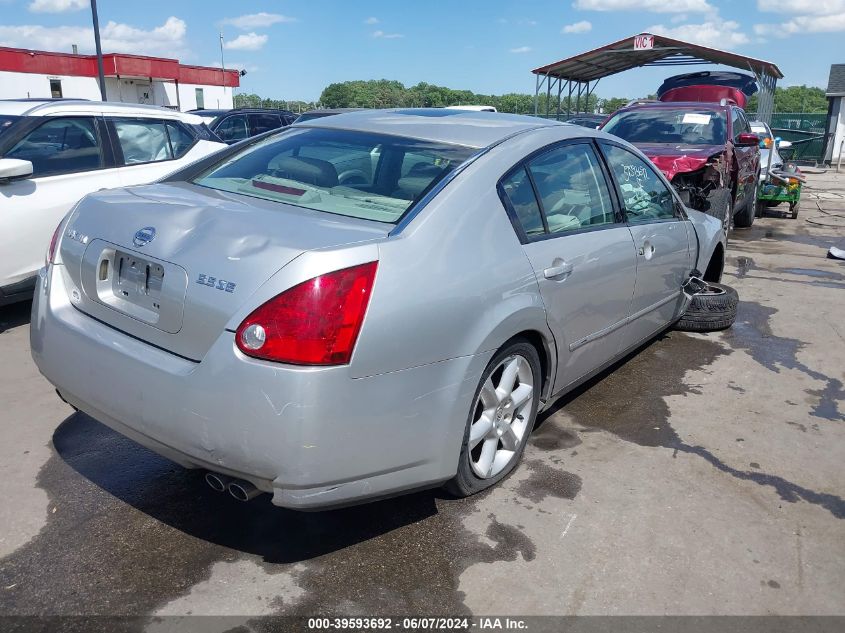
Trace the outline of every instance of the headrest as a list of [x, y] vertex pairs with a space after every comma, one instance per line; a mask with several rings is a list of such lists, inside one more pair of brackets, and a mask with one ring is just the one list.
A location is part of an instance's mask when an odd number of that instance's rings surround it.
[[330, 162], [318, 159], [305, 157], [279, 157], [271, 161], [269, 167], [272, 171], [274, 176], [289, 179], [316, 186], [330, 188], [338, 185], [338, 175], [336, 169]]

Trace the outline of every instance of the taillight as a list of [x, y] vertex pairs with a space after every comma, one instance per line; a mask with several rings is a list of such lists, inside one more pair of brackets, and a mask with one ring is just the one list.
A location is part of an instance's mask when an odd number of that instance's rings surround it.
[[46, 256], [45, 261], [45, 266], [55, 263], [55, 258], [61, 230], [64, 223], [63, 219], [56, 228], [52, 236]]
[[377, 267], [377, 261], [317, 276], [278, 295], [255, 310], [241, 323], [236, 332], [236, 344], [243, 353], [256, 358], [299, 365], [339, 365], [349, 363], [367, 308]]

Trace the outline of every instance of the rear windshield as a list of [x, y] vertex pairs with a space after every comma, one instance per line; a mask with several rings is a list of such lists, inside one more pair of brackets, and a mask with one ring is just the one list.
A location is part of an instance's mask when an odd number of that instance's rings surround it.
[[0, 134], [2, 134], [7, 130], [17, 121], [22, 118], [18, 116], [4, 115], [0, 115]]
[[277, 135], [242, 150], [195, 179], [193, 183], [206, 187], [294, 205], [325, 212], [381, 222], [396, 223], [411, 206], [473, 153], [473, 148], [428, 142], [401, 137], [350, 131], [304, 128]]
[[660, 108], [649, 108], [640, 110], [623, 111], [612, 117], [602, 129], [633, 143], [662, 143], [692, 145], [717, 145], [726, 143], [726, 121], [723, 112], [704, 109], [700, 110]]

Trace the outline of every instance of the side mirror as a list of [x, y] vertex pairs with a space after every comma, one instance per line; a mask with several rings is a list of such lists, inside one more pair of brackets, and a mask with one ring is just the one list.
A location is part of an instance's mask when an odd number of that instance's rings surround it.
[[760, 138], [755, 134], [751, 133], [741, 133], [737, 139], [736, 145], [745, 147], [752, 146], [758, 146]]
[[0, 185], [9, 183], [15, 180], [26, 179], [32, 176], [33, 170], [33, 166], [31, 162], [26, 160], [22, 160], [5, 158], [0, 160]]
[[778, 149], [787, 149], [792, 147], [792, 143], [790, 141], [782, 140], [778, 140], [778, 144], [777, 145]]

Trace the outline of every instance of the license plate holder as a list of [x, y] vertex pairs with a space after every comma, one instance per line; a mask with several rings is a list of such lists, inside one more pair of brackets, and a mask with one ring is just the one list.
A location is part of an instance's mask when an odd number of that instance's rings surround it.
[[162, 264], [150, 261], [133, 254], [120, 251], [115, 251], [113, 263], [115, 270], [112, 276], [112, 290], [115, 296], [123, 300], [151, 311], [160, 312], [162, 288], [164, 284], [165, 270]]

